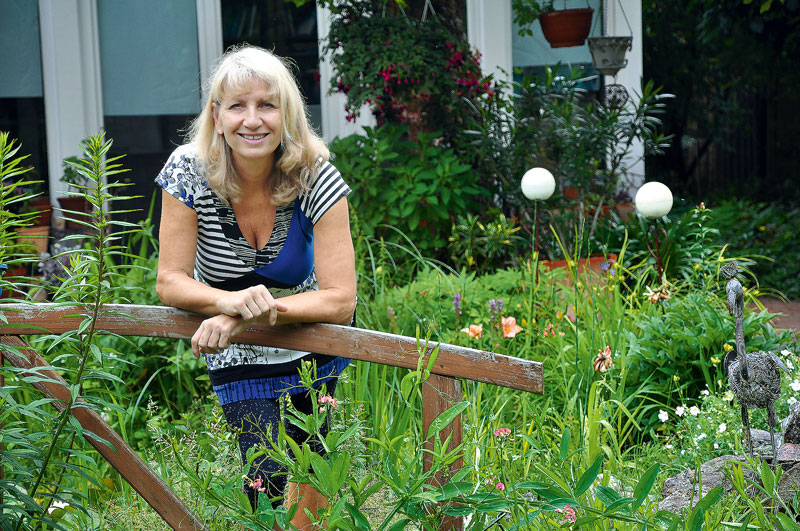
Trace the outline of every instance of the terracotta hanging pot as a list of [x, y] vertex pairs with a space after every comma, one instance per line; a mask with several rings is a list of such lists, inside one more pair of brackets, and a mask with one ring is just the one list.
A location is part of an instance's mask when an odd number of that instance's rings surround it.
[[576, 46], [583, 45], [590, 32], [593, 12], [593, 8], [580, 8], [578, 9], [569, 9], [546, 12], [539, 15], [539, 19], [545, 38], [550, 44], [552, 48]]

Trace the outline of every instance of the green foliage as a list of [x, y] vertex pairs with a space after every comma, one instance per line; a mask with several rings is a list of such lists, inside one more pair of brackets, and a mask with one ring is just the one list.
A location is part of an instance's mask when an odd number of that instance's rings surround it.
[[753, 257], [754, 262], [749, 268], [757, 278], [761, 289], [783, 294], [790, 299], [800, 298], [800, 277], [797, 273], [797, 265], [800, 261], [800, 240], [794, 236], [800, 231], [800, 209], [796, 208], [792, 209], [776, 204], [755, 203], [733, 199], [721, 202], [713, 208], [714, 215], [710, 220], [710, 225], [718, 231], [718, 241], [728, 243], [731, 253]]
[[107, 288], [123, 274], [122, 270], [111, 271], [108, 263], [123, 254], [119, 239], [133, 228], [125, 222], [111, 221], [111, 216], [121, 211], [108, 210], [113, 201], [127, 199], [116, 192], [121, 185], [109, 179], [123, 171], [115, 158], [105, 159], [111, 143], [99, 135], [88, 139], [81, 145], [85, 157], [73, 163], [73, 167], [88, 183], [84, 188], [84, 196], [94, 207], [94, 212], [77, 221], [88, 231], [83, 238], [91, 244], [69, 252], [68, 276], [55, 293], [57, 300], [77, 303], [83, 320], [76, 330], [56, 336], [42, 336], [37, 345], [53, 367], [64, 372], [70, 391], [70, 399], [54, 415], [47, 407], [53, 399], [30, 400], [32, 383], [47, 377], [35, 369], [23, 379], [15, 368], [4, 369], [5, 376], [14, 379], [15, 385], [0, 388], [0, 396], [9, 437], [4, 437], [3, 462], [7, 463], [3, 485], [8, 509], [0, 513], [0, 523], [3, 529], [29, 529], [43, 524], [64, 529], [49, 510], [54, 502], [65, 503], [84, 511], [81, 483], [99, 485], [101, 481], [89, 472], [98, 469], [96, 460], [83, 449], [83, 437], [97, 437], [84, 431], [69, 411], [80, 400], [80, 407], [100, 412], [118, 411], [118, 407], [93, 390], [103, 387], [103, 382], [116, 380], [114, 376], [103, 368], [104, 353], [96, 343], [97, 331], [94, 326], [104, 304], [112, 301], [113, 291]]
[[349, 199], [357, 216], [359, 229], [368, 238], [381, 238], [398, 243], [407, 240], [414, 242], [420, 252], [427, 256], [434, 256], [445, 248], [452, 220], [456, 213], [475, 210], [476, 200], [483, 192], [475, 185], [477, 178], [467, 165], [460, 163], [453, 151], [435, 143], [436, 134], [419, 133], [416, 141], [405, 140], [406, 127], [385, 125], [379, 128], [367, 128], [364, 135], [353, 135], [335, 141], [331, 147], [337, 168], [346, 176], [354, 192]]
[[492, 271], [510, 265], [517, 260], [518, 252], [529, 241], [518, 234], [521, 228], [505, 217], [502, 213], [498, 213], [495, 218], [483, 223], [478, 216], [471, 214], [459, 215], [452, 226], [452, 230], [448, 245], [450, 263], [459, 269], [464, 268], [481, 273]]

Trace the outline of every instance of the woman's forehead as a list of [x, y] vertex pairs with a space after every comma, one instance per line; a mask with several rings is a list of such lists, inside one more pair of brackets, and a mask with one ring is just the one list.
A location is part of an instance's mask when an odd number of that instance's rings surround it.
[[220, 99], [244, 96], [257, 91], [265, 91], [268, 98], [278, 97], [278, 91], [266, 81], [257, 77], [246, 77], [248, 78], [229, 79], [220, 86]]

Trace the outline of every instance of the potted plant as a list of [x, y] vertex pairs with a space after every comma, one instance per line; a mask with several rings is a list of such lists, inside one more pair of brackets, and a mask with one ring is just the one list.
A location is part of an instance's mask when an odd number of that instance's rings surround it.
[[521, 26], [520, 33], [532, 35], [532, 31], [528, 28], [535, 20], [539, 20], [544, 36], [552, 48], [576, 46], [583, 45], [590, 32], [593, 10], [588, 4], [586, 8], [566, 8], [566, 0], [564, 0], [564, 9], [557, 10], [554, 6], [554, 0], [513, 0], [514, 20]]
[[[65, 213], [67, 218], [83, 218], [82, 214], [87, 213], [91, 211], [91, 205], [82, 194], [88, 184], [88, 179], [77, 170], [78, 157], [72, 156], [64, 159], [62, 165], [63, 171], [60, 181], [68, 185], [67, 196], [58, 197], [58, 201], [62, 211]], [[81, 230], [81, 225], [67, 219], [67, 228], [71, 230]]]

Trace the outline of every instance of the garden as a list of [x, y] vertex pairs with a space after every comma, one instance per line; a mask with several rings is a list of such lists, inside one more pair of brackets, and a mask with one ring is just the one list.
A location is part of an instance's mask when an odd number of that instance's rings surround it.
[[[314, 528], [353, 530], [441, 529], [448, 521], [469, 530], [638, 529], [800, 529], [800, 497], [796, 472], [768, 464], [772, 450], [761, 448], [748, 458], [740, 407], [728, 384], [723, 359], [736, 347], [735, 320], [729, 311], [723, 267], [736, 261], [745, 304], [743, 334], [748, 351], [773, 351], [787, 368], [775, 406], [778, 419], [787, 419], [800, 392], [800, 339], [796, 331], [776, 329], [759, 299], [765, 295], [800, 298], [798, 205], [754, 202], [740, 197], [676, 195], [672, 210], [651, 220], [630, 207], [636, 191], [626, 180], [632, 142], [641, 142], [648, 160], [661, 156], [673, 140], [662, 124], [672, 97], [650, 82], [622, 106], [607, 106], [582, 88], [588, 72], [553, 68], [506, 83], [482, 76], [479, 57], [448, 23], [406, 15], [393, 3], [353, 0], [337, 4], [328, 45], [337, 54], [335, 90], [346, 94], [351, 115], [366, 104], [379, 125], [331, 143], [332, 159], [352, 188], [350, 211], [358, 277], [357, 327], [416, 338], [419, 361], [416, 370], [356, 361], [344, 372], [333, 396], [319, 391], [318, 408], [307, 415], [286, 406], [285, 416], [329, 450], [323, 458], [281, 435], [274, 446], [257, 450], [288, 466], [294, 480], [311, 484], [330, 501]], [[185, 339], [127, 337], [95, 327], [105, 304], [158, 305], [155, 289], [158, 249], [152, 212], [139, 224], [119, 220], [126, 211], [125, 159], [105, 157], [113, 141], [100, 133], [81, 143], [82, 156], [64, 162], [75, 183], [73, 193], [91, 207], [63, 212], [79, 229], [45, 255], [19, 233], [34, 222], [37, 179], [18, 142], [0, 132], [0, 303], [48, 301], [58, 306], [78, 305], [80, 325], [70, 331], [23, 337], [68, 384], [69, 397], [60, 403], [41, 395], [35, 385], [53, 379], [44, 370], [24, 371], [7, 364], [0, 368], [0, 530], [90, 529], [141, 530], [169, 528], [89, 443], [106, 443], [77, 422], [70, 411], [89, 408], [107, 422], [210, 530], [286, 528], [297, 506], [272, 508], [265, 498], [253, 513], [241, 484], [250, 480], [202, 365]], [[463, 398], [434, 421], [440, 429], [460, 415], [463, 437], [454, 447], [422, 427], [423, 388], [432, 371], [423, 361], [430, 340], [541, 362], [545, 389], [538, 395], [461, 379]], [[555, 178], [554, 195], [530, 200], [519, 187], [522, 176], [532, 167], [546, 168]], [[682, 505], [664, 504], [672, 477], [687, 476], [690, 489]], [[706, 488], [705, 463], [727, 459], [720, 485]], [[767, 410], [753, 409], [751, 427], [767, 430]], [[301, 377], [308, 385], [315, 379], [314, 366], [302, 366]], [[319, 432], [327, 417], [333, 426], [325, 438]], [[2, 311], [0, 328], [11, 318]]]

